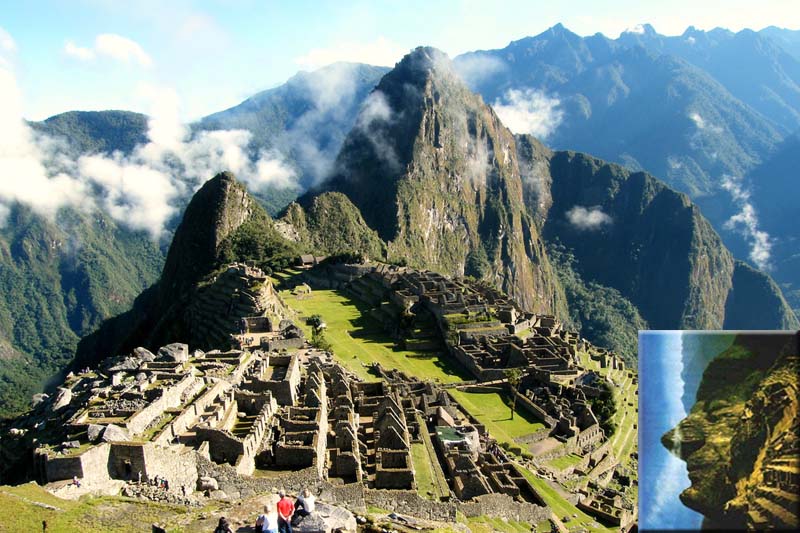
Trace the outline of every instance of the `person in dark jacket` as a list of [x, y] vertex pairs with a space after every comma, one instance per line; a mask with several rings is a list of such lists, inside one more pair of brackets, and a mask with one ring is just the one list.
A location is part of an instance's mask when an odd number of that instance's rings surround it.
[[214, 531], [214, 533], [233, 533], [233, 530], [231, 529], [229, 521], [224, 517], [219, 518], [219, 523], [217, 527]]

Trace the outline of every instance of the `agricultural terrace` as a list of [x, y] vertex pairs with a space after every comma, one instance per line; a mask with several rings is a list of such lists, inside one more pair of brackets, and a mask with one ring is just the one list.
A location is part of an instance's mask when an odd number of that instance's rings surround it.
[[[587, 368], [595, 370], [603, 376], [611, 379], [615, 387], [612, 387], [615, 403], [615, 413], [613, 419], [617, 428], [611, 439], [611, 447], [615, 456], [623, 466], [627, 466], [631, 461], [631, 453], [636, 452], [638, 439], [638, 385], [634, 384], [632, 378], [628, 375], [631, 370], [620, 371], [607, 368], [601, 368], [598, 362], [591, 359], [588, 354], [581, 353], [581, 362]], [[633, 376], [637, 375], [634, 371]]]
[[375, 362], [386, 368], [394, 368], [421, 379], [430, 379], [443, 383], [459, 382], [469, 378], [466, 371], [448, 357], [442, 357], [438, 354], [430, 353], [417, 353], [396, 348], [394, 340], [384, 333], [379, 323], [367, 315], [368, 308], [341, 291], [331, 290], [314, 290], [311, 294], [298, 297], [286, 290], [280, 292], [281, 297], [298, 315], [297, 323], [302, 327], [307, 337], [311, 339], [311, 327], [305, 324], [306, 319], [316, 314], [320, 315], [326, 324], [325, 339], [330, 343], [334, 353], [346, 368], [366, 380], [376, 381], [376, 377], [368, 372], [368, 366]]
[[[480, 422], [485, 425], [490, 434], [500, 442], [507, 442], [514, 445], [514, 439], [530, 434], [546, 427], [526, 411], [518, 408], [512, 419], [511, 414], [510, 401], [504, 393], [487, 391], [488, 387], [476, 387], [464, 390], [460, 389], [454, 389], [450, 391], [453, 397], [473, 416]], [[477, 388], [481, 392], [474, 392]]]
[[[363, 379], [373, 381], [377, 379], [368, 369], [374, 361], [386, 368], [393, 368], [420, 379], [430, 379], [443, 383], [458, 383], [471, 379], [467, 371], [448, 355], [439, 353], [421, 353], [397, 348], [394, 340], [385, 333], [380, 324], [368, 315], [369, 307], [342, 291], [324, 289], [312, 290], [310, 294], [295, 295], [287, 288], [296, 272], [291, 270], [273, 275], [282, 300], [297, 314], [297, 322], [310, 339], [312, 328], [304, 322], [313, 315], [320, 315], [326, 326], [324, 335], [336, 357], [345, 367]], [[512, 419], [508, 397], [500, 392], [479, 388], [464, 387], [449, 389], [454, 398], [500, 442], [514, 443], [515, 439], [542, 429], [543, 425], [524, 411], [517, 411]], [[566, 497], [547, 481], [520, 466], [524, 474], [553, 510], [554, 516], [570, 531], [611, 531], [569, 502]], [[636, 414], [635, 407], [628, 407], [627, 411], [621, 408], [615, 416], [618, 428], [611, 443], [617, 456], [628, 460], [627, 454], [635, 450], [636, 440]], [[412, 457], [420, 477], [420, 492], [427, 497], [433, 497], [445, 490], [434, 468], [420, 466], [430, 458], [431, 451], [420, 443], [412, 451]], [[614, 371], [611, 376], [614, 381], [623, 384], [622, 392], [614, 394], [618, 406], [624, 406], [629, 401], [636, 405], [635, 387], [625, 373]], [[508, 523], [501, 528], [492, 522], [476, 523], [470, 522], [470, 527], [476, 526], [476, 531], [521, 531], [520, 525]], [[610, 373], [586, 354], [582, 354], [586, 367], [597, 370], [604, 376]], [[567, 456], [558, 462], [571, 462], [571, 456]], [[545, 524], [538, 524], [542, 529], [548, 530]]]

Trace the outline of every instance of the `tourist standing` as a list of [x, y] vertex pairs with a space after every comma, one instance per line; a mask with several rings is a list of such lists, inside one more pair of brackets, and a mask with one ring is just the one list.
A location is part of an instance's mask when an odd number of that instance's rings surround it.
[[277, 503], [278, 519], [277, 521], [278, 525], [278, 533], [293, 533], [292, 530], [291, 519], [294, 512], [294, 505], [290, 498], [287, 497], [284, 490], [280, 490], [279, 495], [280, 499]]
[[262, 514], [258, 516], [255, 527], [255, 533], [278, 533], [278, 527], [277, 520], [271, 516], [270, 517], [269, 505], [265, 505]]

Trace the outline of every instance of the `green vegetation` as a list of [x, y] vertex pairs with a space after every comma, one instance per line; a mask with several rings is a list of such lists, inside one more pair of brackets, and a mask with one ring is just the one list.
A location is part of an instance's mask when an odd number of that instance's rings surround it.
[[571, 530], [576, 527], [585, 529], [595, 532], [608, 532], [612, 531], [601, 525], [593, 518], [585, 513], [569, 502], [555, 489], [545, 480], [537, 476], [524, 467], [519, 466], [519, 469], [523, 475], [533, 486], [553, 512], [560, 520], [564, 521], [567, 528]]
[[287, 210], [285, 219], [293, 225], [309, 248], [317, 254], [334, 255], [346, 254], [382, 260], [385, 256], [385, 246], [376, 232], [367, 226], [358, 209], [343, 193], [327, 192], [312, 198], [305, 212], [296, 204], [292, 204]]
[[447, 483], [436, 474], [434, 464], [438, 464], [438, 459], [430, 454], [433, 450], [429, 450], [425, 443], [412, 443], [411, 448], [411, 455], [416, 477], [417, 489], [420, 495], [426, 498], [437, 499], [448, 494], [444, 489], [447, 489]]
[[225, 264], [236, 261], [245, 262], [252, 262], [266, 273], [269, 274], [275, 270], [279, 270], [292, 265], [300, 253], [300, 249], [296, 244], [286, 240], [275, 230], [273, 222], [263, 210], [258, 209], [250, 219], [246, 221], [228, 236], [220, 246], [218, 254], [220, 264]]
[[166, 523], [168, 531], [177, 533], [184, 530], [183, 526], [187, 519], [187, 508], [180, 506], [159, 504], [120, 497], [99, 497], [83, 498], [77, 501], [63, 500], [52, 495], [34, 483], [14, 487], [0, 486], [0, 528], [4, 531], [20, 531], [33, 532], [42, 530], [42, 520], [47, 521], [47, 533], [72, 533], [78, 531], [106, 531], [114, 533], [127, 533], [131, 531], [150, 531], [153, 523]]
[[[394, 340], [384, 333], [379, 323], [367, 315], [368, 308], [341, 291], [331, 290], [314, 290], [310, 295], [299, 298], [292, 295], [290, 290], [283, 290], [281, 295], [285, 302], [303, 317], [320, 315], [327, 325], [325, 337], [338, 358], [346, 368], [365, 379], [376, 380], [375, 376], [369, 373], [368, 368], [373, 362], [379, 363], [385, 368], [395, 368], [415, 377], [437, 380], [444, 383], [461, 381], [468, 378], [467, 372], [448, 356], [443, 357], [438, 354], [420, 353], [396, 348]], [[313, 332], [311, 326], [300, 320], [301, 326], [310, 338]]]
[[579, 456], [571, 453], [566, 455], [549, 460], [548, 463], [551, 466], [559, 470], [561, 470], [577, 464], [583, 459]]
[[649, 329], [635, 306], [615, 289], [593, 282], [585, 282], [577, 271], [575, 256], [565, 247], [557, 243], [548, 247], [548, 253], [566, 293], [570, 312], [569, 317], [572, 326], [593, 344], [607, 348], [622, 356], [627, 365], [635, 365], [638, 342], [638, 329]]
[[85, 214], [65, 209], [58, 214], [56, 224], [17, 204], [12, 208], [8, 222], [0, 230], [0, 371], [0, 416], [16, 413], [29, 407], [32, 393], [40, 392], [45, 381], [63, 368], [72, 357], [80, 337], [93, 331], [105, 319], [127, 310], [136, 296], [156, 279], [163, 262], [163, 255], [149, 235], [124, 229], [103, 214]]
[[[525, 522], [507, 521], [497, 518], [492, 518], [484, 516], [469, 518], [466, 521], [471, 533], [492, 533], [496, 532], [505, 533], [529, 533], [531, 530], [531, 525]], [[539, 524], [541, 529], [537, 528], [536, 531], [549, 532], [550, 528], [549, 522], [546, 521], [545, 524]]]
[[506, 395], [494, 390], [466, 390], [454, 389], [450, 391], [454, 398], [472, 415], [481, 423], [485, 425], [489, 433], [500, 442], [506, 442], [513, 446], [515, 438], [533, 433], [546, 427], [526, 411], [520, 411], [518, 417], [512, 418], [509, 414], [509, 405], [511, 401]]
[[516, 404], [518, 389], [522, 376], [522, 370], [518, 368], [511, 368], [505, 370], [504, 374], [512, 390], [511, 409], [511, 418], [513, 419], [516, 408]]
[[147, 142], [148, 117], [139, 113], [109, 110], [111, 111], [72, 111], [53, 116], [42, 122], [31, 122], [31, 127], [36, 131], [66, 142], [72, 154], [76, 156], [92, 153], [104, 152], [109, 154], [115, 151], [130, 153], [137, 144], [143, 144]]
[[488, 275], [491, 273], [491, 264], [485, 249], [483, 246], [478, 246], [467, 254], [465, 264], [465, 275], [470, 276], [478, 280], [484, 279]]
[[602, 392], [600, 396], [593, 398], [587, 398], [587, 401], [596, 417], [601, 428], [605, 433], [606, 437], [612, 436], [616, 430], [616, 425], [614, 417], [616, 410], [613, 391], [607, 382], [603, 381], [598, 385]]

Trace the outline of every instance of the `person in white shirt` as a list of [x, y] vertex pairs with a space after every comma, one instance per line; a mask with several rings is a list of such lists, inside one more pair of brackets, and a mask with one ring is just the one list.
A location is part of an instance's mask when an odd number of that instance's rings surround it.
[[259, 533], [277, 533], [277, 517], [272, 515], [269, 505], [265, 505], [264, 508], [263, 513], [257, 517], [255, 532]]
[[300, 519], [313, 513], [315, 509], [315, 497], [308, 489], [304, 489], [298, 497], [295, 506], [295, 511], [292, 518], [292, 523], [297, 523]]

